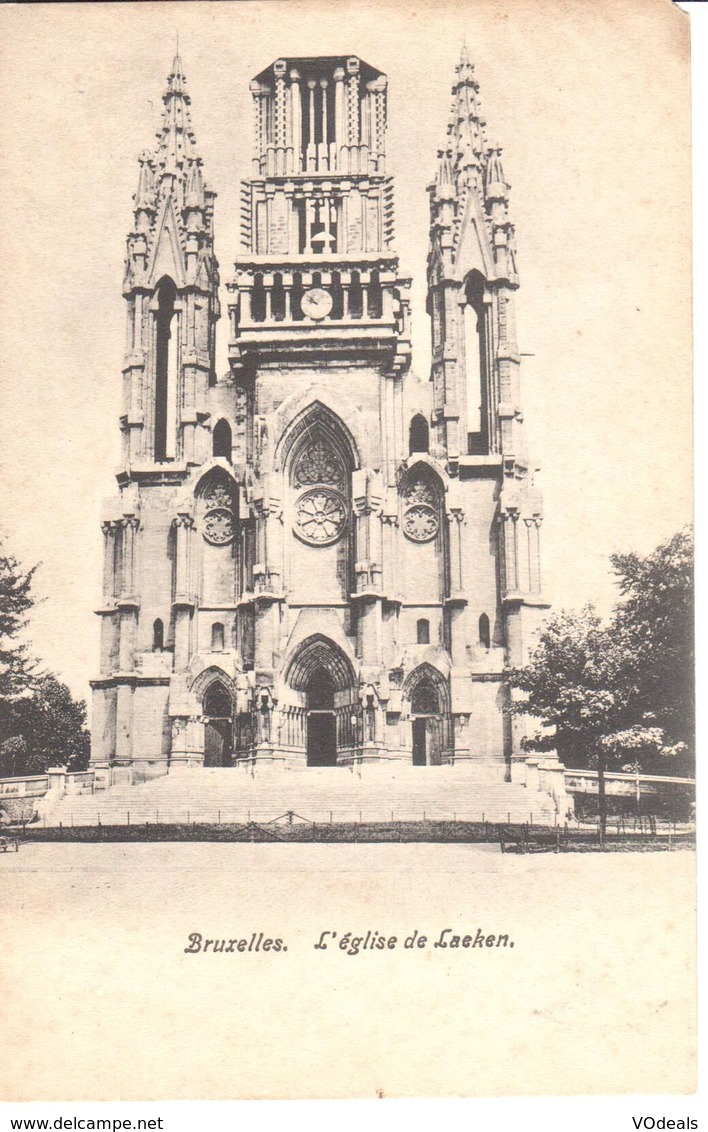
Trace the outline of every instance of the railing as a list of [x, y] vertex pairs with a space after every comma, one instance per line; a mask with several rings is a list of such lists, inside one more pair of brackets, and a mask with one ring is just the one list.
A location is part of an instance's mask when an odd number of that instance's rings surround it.
[[[631, 813], [630, 819], [660, 814], [668, 819], [679, 816], [690, 817], [695, 801], [695, 779], [679, 777], [648, 775], [624, 772], [606, 772], [604, 776], [606, 803], [609, 813], [627, 817]], [[597, 771], [580, 769], [572, 770], [566, 769], [564, 773], [565, 787], [568, 794], [574, 801], [575, 811], [580, 817], [597, 813], [599, 792]]]
[[[269, 262], [267, 271], [256, 261], [248, 264], [238, 264], [236, 278], [228, 288], [239, 297], [230, 309], [232, 338], [236, 339], [246, 331], [283, 325], [290, 327], [337, 324], [343, 326], [365, 323], [398, 324], [397, 328], [403, 331], [406, 314], [397, 287], [402, 285], [392, 267], [377, 261], [355, 261], [345, 270], [329, 270], [321, 261], [303, 259], [302, 265], [294, 265], [292, 259], [281, 264]], [[311, 289], [325, 292], [328, 298], [321, 300], [319, 308], [302, 300]]]
[[[395, 278], [392, 273], [390, 278], [370, 265], [352, 268], [349, 272], [326, 272], [314, 268], [294, 272], [291, 265], [280, 272], [239, 271], [234, 285], [239, 295], [238, 307], [231, 308], [231, 331], [234, 337], [253, 327], [280, 324], [356, 323], [360, 321], [379, 321], [392, 324], [396, 317], [394, 288]], [[322, 313], [302, 301], [310, 288], [325, 292], [330, 301], [323, 300]]]
[[0, 798], [35, 797], [42, 797], [49, 788], [49, 777], [45, 774], [35, 776], [22, 776], [0, 779]]
[[43, 775], [18, 776], [0, 779], [0, 801], [5, 799], [30, 798], [41, 799], [51, 790], [56, 790], [58, 796], [67, 793], [93, 793], [96, 775], [94, 771], [74, 772], [68, 773], [61, 768], [56, 768]]
[[[670, 784], [695, 788], [695, 779], [679, 777], [652, 775], [629, 772], [606, 772], [604, 776], [606, 783], [626, 783], [632, 786], [638, 783], [642, 785], [655, 785]], [[569, 789], [585, 790], [592, 784], [597, 785], [598, 771], [582, 769], [565, 769], [566, 784]]]
[[485, 842], [499, 844], [503, 852], [563, 851], [642, 845], [658, 849], [693, 848], [695, 844], [695, 824], [664, 821], [655, 817], [609, 820], [603, 838], [597, 822], [564, 821], [530, 813], [527, 820], [512, 815], [430, 810], [398, 810], [382, 811], [342, 809], [308, 811], [306, 816], [289, 810], [275, 818], [258, 810], [234, 811], [225, 809], [209, 812], [199, 809], [156, 810], [148, 816], [127, 811], [109, 816], [99, 814], [63, 821], [53, 826], [45, 820], [25, 826], [25, 836], [39, 840], [104, 840], [108, 841], [195, 840], [252, 841], [261, 840], [331, 840]]
[[254, 159], [254, 172], [261, 177], [283, 177], [295, 174], [326, 173], [337, 173], [345, 175], [375, 175], [384, 173], [384, 157], [371, 152], [369, 146], [364, 144], [338, 145], [333, 141], [326, 143], [309, 143], [302, 149], [287, 145], [267, 144], [265, 151]]

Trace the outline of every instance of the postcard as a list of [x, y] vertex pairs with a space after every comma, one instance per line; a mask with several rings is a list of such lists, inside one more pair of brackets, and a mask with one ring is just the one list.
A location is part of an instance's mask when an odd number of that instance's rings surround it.
[[689, 1093], [695, 1088], [695, 741], [693, 692], [690, 123], [689, 17], [669, 1], [493, 0], [386, 1], [256, 0], [252, 2], [3, 5], [0, 77], [5, 284], [1, 294], [3, 505], [0, 562], [0, 859], [4, 1096], [7, 1101], [135, 1101]]

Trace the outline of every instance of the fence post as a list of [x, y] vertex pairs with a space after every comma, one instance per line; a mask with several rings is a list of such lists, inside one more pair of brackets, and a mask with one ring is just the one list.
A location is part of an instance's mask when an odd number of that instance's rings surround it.
[[130, 824], [130, 813], [131, 812], [127, 811], [127, 825], [129, 828]]

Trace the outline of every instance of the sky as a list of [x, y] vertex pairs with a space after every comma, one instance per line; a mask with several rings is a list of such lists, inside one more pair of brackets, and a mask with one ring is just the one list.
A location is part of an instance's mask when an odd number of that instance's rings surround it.
[[[308, 0], [234, 0], [222, 3], [0, 5], [0, 176], [5, 282], [0, 299], [0, 526], [6, 545], [27, 567], [39, 561], [31, 636], [36, 655], [83, 697], [97, 669], [101, 560], [100, 505], [115, 489], [124, 337], [123, 259], [141, 150], [153, 145], [177, 34], [192, 102], [192, 122], [208, 180], [216, 191], [216, 250], [225, 283], [239, 251], [239, 181], [249, 173], [252, 140], [249, 80], [277, 57], [356, 54], [389, 75], [387, 162], [396, 182], [397, 246], [403, 268], [413, 273], [414, 370], [425, 376], [429, 368], [429, 328], [424, 306], [429, 184], [447, 121], [454, 70], [463, 38], [476, 69], [490, 137], [502, 144], [519, 251], [518, 336], [522, 359], [522, 394], [530, 449], [545, 496], [543, 539], [544, 590], [556, 609], [594, 601], [605, 614], [616, 598], [607, 558], [616, 551], [648, 552], [691, 519], [691, 480], [690, 130], [687, 17], [666, 0], [588, 3], [584, 0], [497, 0], [313, 3]], [[223, 316], [218, 331], [217, 369], [226, 371], [227, 323]]]

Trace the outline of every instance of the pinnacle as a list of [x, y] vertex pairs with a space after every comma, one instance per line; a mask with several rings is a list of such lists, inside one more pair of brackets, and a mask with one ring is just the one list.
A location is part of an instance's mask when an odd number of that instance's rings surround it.
[[167, 83], [167, 89], [163, 96], [164, 108], [162, 125], [158, 135], [158, 148], [157, 159], [166, 173], [184, 169], [188, 161], [196, 155], [194, 148], [194, 139], [189, 112], [190, 98], [186, 88], [186, 79], [180, 54], [177, 48]]
[[168, 91], [170, 92], [182, 94], [186, 96], [186, 79], [180, 54], [177, 52], [174, 57], [171, 72], [168, 79]]
[[466, 43], [467, 42], [463, 41], [460, 53], [460, 60], [455, 69], [458, 77], [458, 82], [469, 82], [474, 83], [474, 66], [470, 60]]

